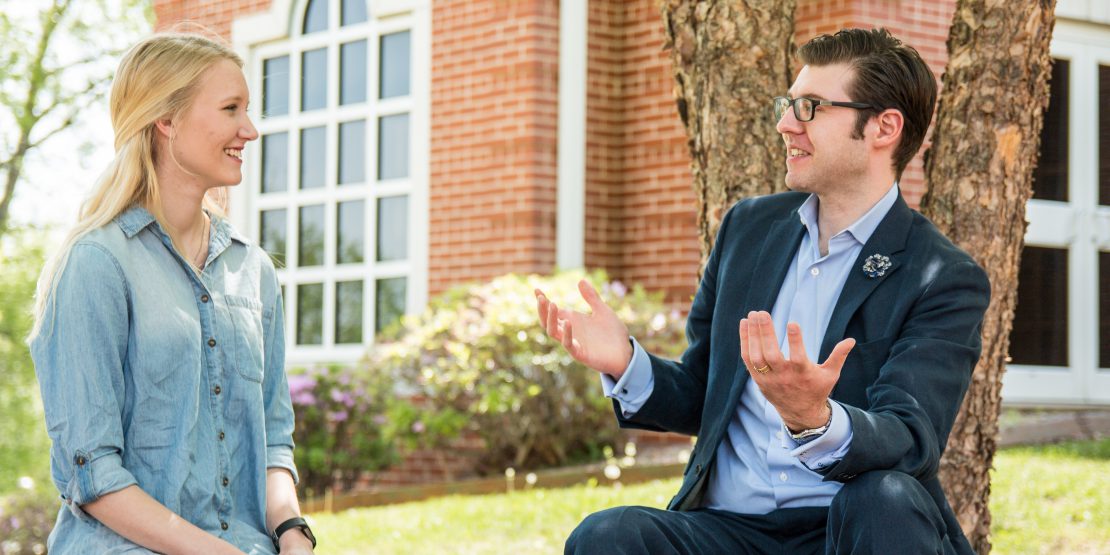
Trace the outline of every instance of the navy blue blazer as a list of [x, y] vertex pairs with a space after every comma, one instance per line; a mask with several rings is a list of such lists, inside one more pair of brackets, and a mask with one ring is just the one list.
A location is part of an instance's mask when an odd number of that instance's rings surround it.
[[[958, 551], [971, 551], [937, 479], [940, 458], [981, 351], [980, 327], [990, 296], [989, 280], [981, 267], [899, 197], [862, 249], [838, 299], [821, 346], [818, 361], [823, 362], [837, 342], [850, 336], [858, 341], [846, 361], [831, 397], [846, 407], [854, 437], [847, 455], [824, 472], [825, 479], [845, 482], [869, 470], [898, 470], [916, 478], [926, 487], [941, 510]], [[632, 418], [623, 418], [617, 401], [613, 403], [621, 426], [699, 436], [684, 474], [684, 482], [668, 508], [681, 511], [697, 507], [715, 463], [715, 456], [749, 376], [739, 354], [739, 320], [751, 310], [770, 311], [805, 231], [796, 210], [809, 195], [790, 192], [744, 200], [734, 205], [724, 217], [688, 317], [686, 332], [689, 346], [678, 362], [650, 356], [654, 382], [653, 394]], [[868, 277], [861, 268], [866, 258], [877, 253], [888, 257], [892, 265], [882, 276]]]

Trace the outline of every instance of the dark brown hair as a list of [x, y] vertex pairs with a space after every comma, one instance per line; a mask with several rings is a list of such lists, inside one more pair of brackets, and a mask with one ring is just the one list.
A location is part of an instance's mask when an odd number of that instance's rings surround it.
[[937, 97], [937, 84], [933, 73], [915, 49], [896, 38], [884, 28], [874, 29], [844, 29], [832, 35], [820, 35], [810, 40], [799, 49], [799, 58], [805, 65], [822, 66], [845, 63], [854, 70], [854, 80], [846, 86], [851, 101], [871, 104], [873, 109], [860, 111], [852, 137], [860, 140], [866, 122], [879, 111], [892, 108], [902, 112], [904, 122], [901, 139], [891, 160], [898, 180], [921, 146], [931, 121]]

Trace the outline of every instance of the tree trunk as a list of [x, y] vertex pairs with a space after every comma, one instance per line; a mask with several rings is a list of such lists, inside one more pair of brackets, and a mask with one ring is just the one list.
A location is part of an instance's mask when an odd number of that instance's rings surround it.
[[772, 117], [771, 98], [785, 93], [789, 86], [792, 67], [795, 0], [776, 2], [746, 2], [739, 0], [662, 0], [666, 48], [671, 52], [675, 79], [675, 96], [679, 115], [685, 127], [692, 158], [692, 166], [698, 210], [697, 220], [702, 249], [702, 265], [707, 260], [724, 210], [741, 198], [784, 190], [785, 154]]
[[949, 58], [930, 151], [926, 153], [925, 173], [929, 189], [920, 208], [945, 234], [974, 257], [987, 271], [992, 287], [992, 298], [983, 323], [983, 353], [942, 459], [941, 474], [950, 502], [977, 553], [990, 552], [989, 474], [997, 444], [1001, 386], [1016, 299], [1017, 278], [1025, 228], [1025, 206], [1032, 193], [1032, 173], [1037, 160], [1043, 117], [1049, 98], [1048, 80], [1051, 70], [1049, 46], [1054, 20], [1054, 0], [1011, 2], [959, 0], [948, 40]]

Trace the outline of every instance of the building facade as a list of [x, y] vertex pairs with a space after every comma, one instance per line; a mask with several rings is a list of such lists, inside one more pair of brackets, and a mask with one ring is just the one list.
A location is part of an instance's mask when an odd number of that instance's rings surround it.
[[[290, 364], [355, 361], [372, 345], [374, 333], [403, 314], [420, 311], [429, 298], [456, 284], [487, 279], [507, 272], [546, 273], [566, 267], [605, 268], [612, 277], [664, 292], [675, 306], [687, 305], [695, 290], [699, 251], [686, 138], [674, 108], [672, 77], [657, 0], [154, 0], [159, 30], [196, 22], [225, 37], [243, 57], [253, 100], [250, 110], [263, 138], [247, 146], [244, 182], [232, 194], [232, 219], [277, 259], [285, 296]], [[1110, 404], [1110, 107], [1110, 67], [1110, 6], [1101, 0], [1059, 0], [1052, 51], [1056, 64], [1023, 262], [1011, 366], [1003, 393], [1007, 401], [1058, 404]], [[940, 78], [955, 0], [797, 0], [796, 41], [842, 28], [885, 26], [918, 49]], [[916, 208], [925, 190], [920, 156], [908, 167], [901, 184], [904, 197]]]

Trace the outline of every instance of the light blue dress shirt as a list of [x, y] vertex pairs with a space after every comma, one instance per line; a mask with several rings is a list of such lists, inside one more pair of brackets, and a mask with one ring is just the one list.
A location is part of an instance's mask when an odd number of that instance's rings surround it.
[[[852, 436], [849, 418], [839, 403], [832, 401], [832, 420], [827, 433], [805, 443], [796, 442], [791, 438], [775, 408], [766, 400], [754, 380], [748, 380], [727, 431], [716, 453], [717, 458], [702, 506], [744, 514], [765, 514], [777, 509], [801, 507], [828, 506], [842, 485], [838, 482], [824, 482], [822, 476], [813, 470], [831, 466], [848, 452]], [[818, 352], [833, 310], [849, 273], [861, 269], [852, 267], [863, 246], [896, 201], [899, 192], [896, 184], [865, 214], [843, 231], [830, 238], [827, 255], [822, 256], [819, 249], [818, 198], [812, 194], [798, 210], [800, 220], [807, 230], [792, 261], [771, 313], [782, 352], [789, 357], [786, 329], [787, 322], [797, 322], [801, 328], [808, 358], [817, 363]], [[619, 382], [602, 373], [602, 385], [606, 396], [618, 400], [625, 418], [634, 415], [650, 397], [654, 383], [650, 362], [644, 349], [633, 338], [634, 356]]]
[[50, 553], [150, 553], [108, 529], [82, 510], [80, 506], [134, 484], [182, 518], [252, 554], [274, 553], [265, 523], [267, 467], [285, 468], [297, 479], [293, 461], [293, 414], [284, 369], [283, 312], [279, 285], [269, 256], [238, 234], [226, 220], [213, 216], [207, 263], [199, 277], [171, 247], [170, 238], [145, 208], [132, 207], [108, 224], [85, 235], [75, 244], [48, 303], [40, 332], [31, 345], [51, 440], [51, 472], [63, 501], [48, 547]]

